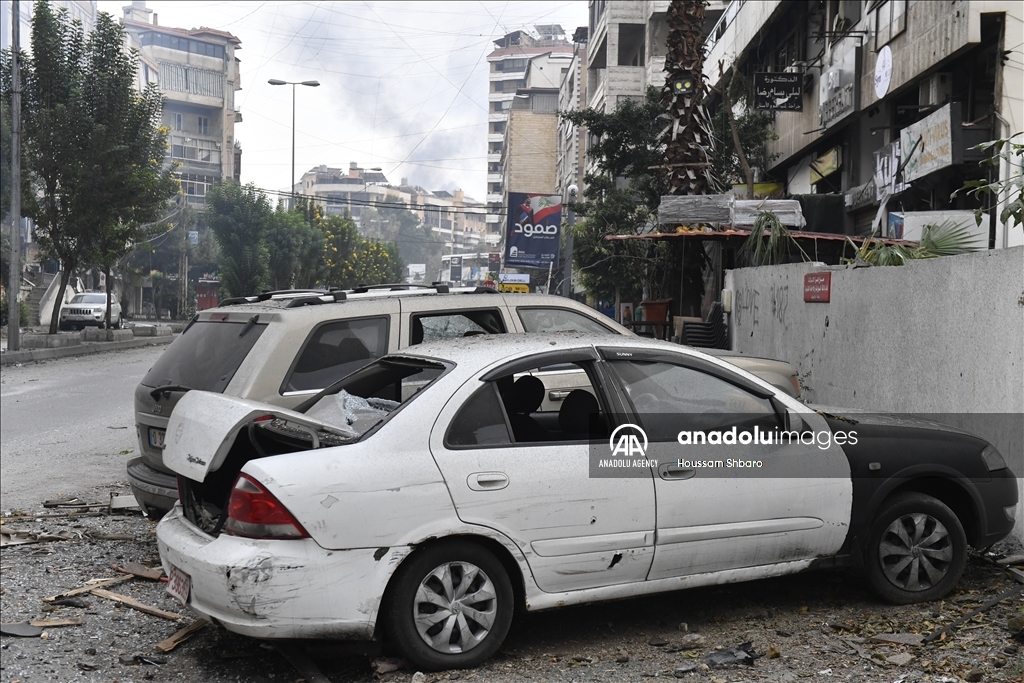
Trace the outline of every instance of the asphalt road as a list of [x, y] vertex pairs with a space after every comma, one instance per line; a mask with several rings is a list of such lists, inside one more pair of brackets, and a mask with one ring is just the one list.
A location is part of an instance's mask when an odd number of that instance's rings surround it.
[[133, 414], [133, 390], [166, 346], [157, 346], [3, 367], [0, 371], [0, 452], [0, 508], [34, 507], [44, 500], [126, 480], [125, 464], [138, 451]]

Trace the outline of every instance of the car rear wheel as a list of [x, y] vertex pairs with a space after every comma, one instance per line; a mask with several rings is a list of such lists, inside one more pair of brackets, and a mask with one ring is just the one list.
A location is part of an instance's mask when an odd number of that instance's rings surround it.
[[480, 546], [464, 541], [451, 541], [431, 546], [410, 557], [399, 570], [388, 610], [388, 624], [390, 633], [402, 655], [420, 669], [434, 671], [475, 666], [486, 660], [500, 647], [509, 629], [514, 609], [513, 591], [506, 570], [492, 554]]
[[966, 566], [967, 546], [965, 532], [960, 521], [950, 508], [936, 498], [922, 493], [908, 492], [896, 496], [886, 503], [878, 515], [868, 535], [865, 561], [868, 580], [872, 588], [880, 597], [895, 604], [905, 604], [935, 600], [945, 595], [956, 586]]

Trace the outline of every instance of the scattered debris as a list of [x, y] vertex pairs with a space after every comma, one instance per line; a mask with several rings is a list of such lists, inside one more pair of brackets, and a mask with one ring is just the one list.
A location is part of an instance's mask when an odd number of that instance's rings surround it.
[[914, 656], [908, 653], [900, 653], [886, 657], [886, 661], [897, 666], [905, 666], [911, 662], [914, 658]]
[[1024, 566], [1024, 554], [1014, 554], [995, 561], [997, 565], [1005, 566], [1014, 565], [1020, 565]]
[[964, 679], [969, 683], [978, 683], [984, 679], [985, 673], [983, 670], [975, 668], [971, 670], [965, 675]]
[[277, 644], [276, 648], [289, 662], [308, 683], [331, 683], [318, 667], [299, 646], [291, 643]]
[[135, 540], [135, 536], [128, 534], [107, 534], [99, 532], [91, 532], [89, 535], [90, 538], [97, 540], [124, 541], [131, 541]]
[[628, 663], [630, 660], [629, 655], [627, 650], [622, 649], [618, 651], [615, 661], [621, 664]]
[[705, 640], [704, 636], [698, 633], [690, 633], [682, 637], [680, 644], [680, 649], [685, 650], [702, 648], [705, 644]]
[[674, 669], [673, 674], [676, 677], [682, 677], [697, 670], [700, 666], [696, 663], [689, 663], [678, 666]]
[[980, 607], [963, 616], [946, 626], [933, 632], [924, 638], [925, 643], [931, 642], [939, 638], [945, 633], [956, 629], [977, 615], [995, 606], [995, 605], [1024, 591], [1024, 583], [1012, 589], [987, 602]]
[[135, 661], [140, 664], [161, 665], [166, 664], [167, 662], [166, 658], [157, 657], [140, 654], [136, 654], [134, 657]]
[[140, 506], [133, 494], [116, 494], [111, 491], [108, 509], [111, 514], [116, 511], [139, 508]]
[[752, 666], [756, 658], [760, 656], [755, 652], [751, 642], [745, 642], [733, 648], [728, 648], [711, 653], [702, 658], [702, 662], [713, 668], [718, 667], [735, 664], [740, 664]]
[[60, 597], [52, 600], [52, 605], [65, 606], [79, 608], [86, 608], [91, 604], [81, 598], [75, 597]]
[[180, 621], [183, 617], [176, 613], [163, 610], [140, 602], [131, 597], [111, 592], [101, 588], [93, 588], [90, 592], [94, 595], [121, 603], [139, 611], [148, 614], [175, 621]]
[[158, 581], [163, 577], [163, 569], [158, 567], [156, 568], [147, 567], [137, 562], [127, 562], [124, 566], [112, 565], [115, 570], [141, 578]]
[[44, 598], [45, 602], [54, 603], [58, 600], [84, 593], [88, 593], [98, 588], [103, 588], [130, 580], [133, 576], [127, 576], [123, 577], [118, 577], [99, 579], [94, 579], [86, 582], [87, 585], [76, 588], [55, 596]]
[[42, 627], [33, 626], [28, 622], [21, 622], [19, 623], [14, 623], [0, 624], [0, 634], [4, 635], [20, 637], [40, 637], [44, 631]]
[[920, 645], [926, 637], [920, 634], [906, 633], [881, 633], [871, 637], [871, 642], [881, 643], [907, 645]]
[[80, 661], [76, 663], [80, 670], [87, 671], [93, 671], [98, 667], [94, 664]]
[[780, 652], [774, 645], [770, 645], [765, 655], [767, 659], [775, 659], [781, 656]]
[[380, 657], [373, 660], [372, 665], [375, 674], [378, 676], [396, 671], [407, 666], [405, 660], [400, 658]]
[[0, 531], [0, 547], [57, 541], [73, 540], [81, 537], [70, 531], [61, 531], [53, 533], [41, 532], [35, 532], [26, 530], [4, 529]]
[[411, 678], [411, 683], [426, 683], [427, 681], [426, 675], [422, 672], [417, 671]]
[[84, 621], [80, 618], [66, 618], [64, 619], [41, 619], [33, 620], [29, 622], [33, 627], [47, 628], [54, 627], [75, 626], [82, 625]]
[[157, 652], [166, 653], [171, 651], [190, 638], [196, 633], [201, 630], [207, 625], [206, 621], [200, 619], [192, 622], [166, 639], [156, 644], [154, 648]]
[[663, 647], [669, 644], [667, 640], [659, 636], [654, 636], [656, 637], [651, 638], [648, 644], [655, 647]]

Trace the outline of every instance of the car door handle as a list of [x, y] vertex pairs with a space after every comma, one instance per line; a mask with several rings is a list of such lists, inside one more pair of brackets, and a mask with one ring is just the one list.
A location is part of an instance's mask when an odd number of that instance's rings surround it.
[[658, 475], [664, 480], [684, 480], [692, 478], [696, 475], [696, 469], [679, 467], [674, 463], [665, 463], [658, 466]]
[[548, 393], [550, 401], [558, 401], [563, 400], [569, 395], [570, 391], [566, 390], [553, 390]]
[[499, 490], [508, 486], [509, 482], [507, 475], [499, 472], [470, 473], [467, 482], [469, 488], [476, 491]]

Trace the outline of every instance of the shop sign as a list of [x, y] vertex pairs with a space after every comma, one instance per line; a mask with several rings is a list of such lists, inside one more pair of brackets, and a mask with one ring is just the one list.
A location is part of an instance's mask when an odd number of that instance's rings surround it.
[[918, 122], [900, 130], [901, 149], [906, 150], [907, 158], [904, 164], [903, 178], [908, 183], [939, 170], [962, 162], [962, 156], [960, 103], [956, 102], [946, 105]]
[[817, 158], [810, 163], [810, 181], [813, 185], [841, 168], [841, 148], [837, 146], [830, 149], [821, 156]]
[[781, 72], [783, 73], [754, 73], [754, 109], [803, 112], [803, 73]]
[[903, 191], [906, 187], [900, 167], [901, 156], [900, 151], [900, 141], [896, 140], [874, 152], [875, 162], [875, 169], [874, 180], [876, 187], [876, 201], [881, 201], [885, 196], [897, 194]]
[[877, 190], [874, 178], [871, 178], [868, 182], [853, 188], [845, 195], [845, 206], [847, 211], [855, 211], [874, 204], [878, 201], [877, 194]]
[[823, 71], [819, 84], [819, 126], [830, 127], [840, 122], [856, 110], [858, 101], [858, 83], [857, 74], [860, 52], [859, 47], [848, 51], [834, 63], [832, 67]]

